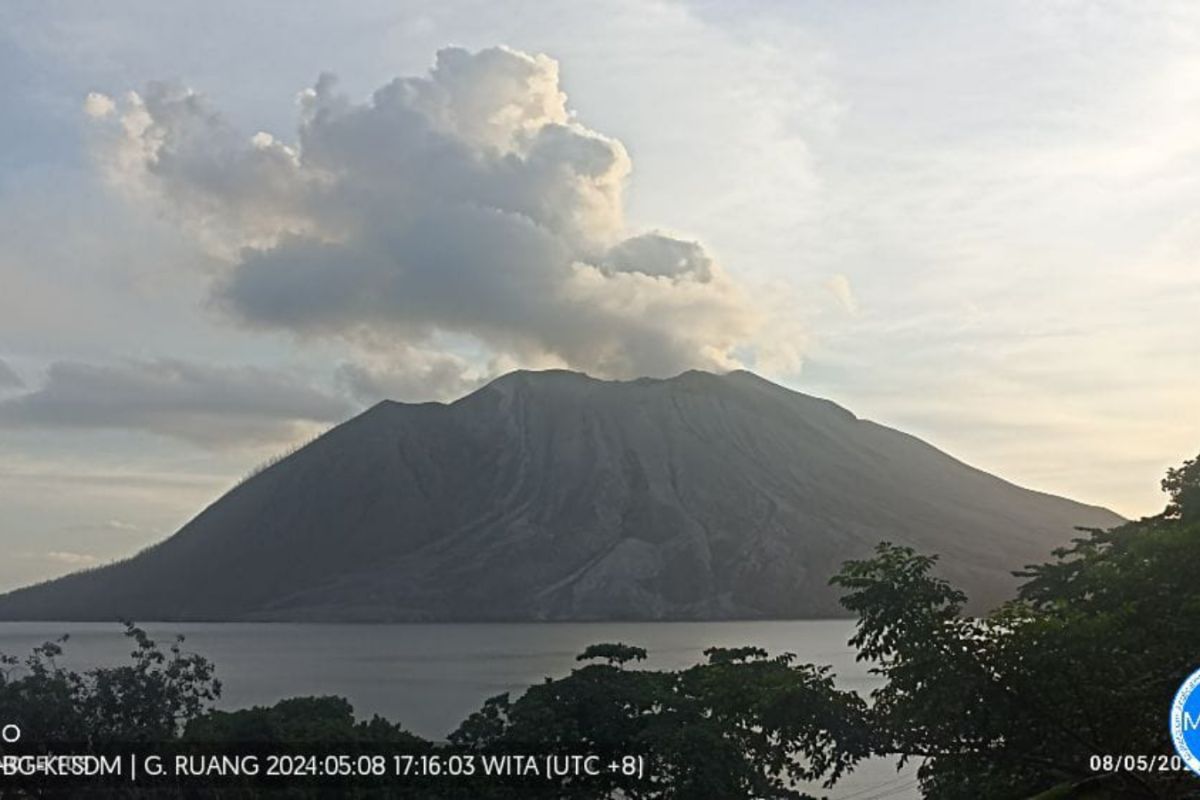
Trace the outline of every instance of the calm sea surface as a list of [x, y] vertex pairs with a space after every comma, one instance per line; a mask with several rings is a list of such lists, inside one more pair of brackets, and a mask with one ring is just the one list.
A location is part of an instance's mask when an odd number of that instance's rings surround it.
[[[350, 699], [360, 717], [378, 713], [425, 737], [441, 739], [488, 697], [506, 691], [517, 692], [543, 678], [565, 676], [576, 663], [574, 657], [590, 643], [622, 642], [647, 648], [650, 668], [679, 668], [702, 661], [705, 647], [755, 645], [774, 653], [795, 652], [800, 661], [832, 665], [842, 687], [865, 693], [878, 684], [846, 643], [853, 629], [852, 620], [692, 623], [611, 623], [388, 625], [235, 624], [191, 624], [153, 623], [143, 626], [165, 646], [176, 633], [186, 636], [185, 648], [212, 659], [224, 684], [223, 709], [268, 704], [289, 696], [336, 694]], [[43, 641], [70, 634], [62, 664], [73, 669], [126, 663], [131, 646], [118, 625], [86, 623], [0, 623], [0, 652], [21, 656]], [[827, 793], [830, 797], [857, 800], [917, 797], [912, 767], [898, 774], [889, 762], [876, 761], [865, 764]]]

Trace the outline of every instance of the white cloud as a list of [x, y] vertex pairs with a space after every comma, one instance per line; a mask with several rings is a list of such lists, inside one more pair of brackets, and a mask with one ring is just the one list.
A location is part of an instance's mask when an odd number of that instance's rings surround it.
[[359, 104], [337, 92], [334, 77], [325, 74], [302, 97], [298, 144], [290, 146], [263, 132], [243, 138], [197, 93], [158, 82], [124, 102], [104, 162], [117, 183], [168, 203], [180, 220], [231, 263], [213, 289], [219, 304], [246, 324], [362, 343], [390, 338], [399, 362], [443, 334], [467, 336], [494, 358], [524, 363], [549, 360], [604, 376], [662, 375], [693, 367], [725, 369], [741, 365], [734, 351], [745, 346], [762, 322], [743, 290], [699, 243], [660, 232], [629, 232], [623, 214], [623, 186], [632, 166], [622, 143], [585, 127], [568, 108], [554, 59], [499, 47], [471, 52], [453, 47], [441, 51], [428, 76], [396, 79]]
[[57, 564], [63, 565], [76, 568], [84, 568], [94, 566], [102, 562], [95, 556], [88, 554], [65, 551], [50, 551], [45, 554], [46, 559]]
[[481, 386], [497, 370], [491, 369], [480, 371], [467, 359], [444, 350], [394, 347], [386, 351], [362, 357], [359, 361], [341, 364], [337, 371], [338, 383], [355, 399], [367, 405], [386, 399], [399, 401], [454, 400]]
[[825, 287], [835, 298], [846, 312], [852, 314], [857, 314], [859, 310], [859, 305], [848, 278], [841, 274], [835, 274], [824, 283]]
[[83, 106], [85, 114], [93, 118], [102, 118], [111, 114], [116, 110], [116, 105], [112, 98], [104, 94], [96, 92], [91, 92], [86, 95]]

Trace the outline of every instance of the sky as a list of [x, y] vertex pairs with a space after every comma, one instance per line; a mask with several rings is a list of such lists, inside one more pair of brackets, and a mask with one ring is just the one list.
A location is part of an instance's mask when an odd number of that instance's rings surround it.
[[513, 368], [567, 367], [610, 378], [744, 368], [924, 438], [964, 461], [1023, 485], [1140, 516], [1162, 510], [1161, 475], [1200, 450], [1200, 12], [1192, 3], [1089, 2], [869, 3], [590, 2], [548, 5], [537, 2], [216, 2], [79, 4], [21, 1], [0, 6], [0, 403], [0, 590], [121, 558], [165, 537], [254, 468], [379, 400], [452, 399]]

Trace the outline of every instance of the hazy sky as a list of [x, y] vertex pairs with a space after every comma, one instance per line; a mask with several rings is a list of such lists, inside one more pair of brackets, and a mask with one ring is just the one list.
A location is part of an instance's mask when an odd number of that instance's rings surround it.
[[0, 566], [0, 589], [123, 556], [169, 534], [254, 465], [380, 399], [451, 398], [512, 367], [565, 366], [612, 377], [743, 366], [927, 439], [964, 460], [1022, 484], [1139, 515], [1161, 510], [1161, 473], [1200, 449], [1200, 9], [1191, 3], [1096, 2], [896, 3], [409, 2], [64, 4], [39, 1], [0, 5]]

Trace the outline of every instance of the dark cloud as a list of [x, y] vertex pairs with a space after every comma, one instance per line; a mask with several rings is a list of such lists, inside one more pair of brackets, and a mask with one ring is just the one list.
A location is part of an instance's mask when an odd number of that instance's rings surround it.
[[318, 390], [285, 373], [253, 367], [219, 367], [166, 359], [162, 360], [96, 365], [74, 362], [58, 362], [50, 366], [42, 387], [0, 402], [0, 426], [55, 428], [108, 428], [146, 431], [210, 446], [250, 445], [292, 440], [308, 426], [341, 421], [355, 410], [346, 400]]
[[4, 360], [0, 359], [0, 390], [7, 389], [20, 388], [24, 386], [24, 382], [21, 378]]
[[180, 87], [154, 83], [117, 109], [98, 97], [88, 101], [94, 117], [119, 119], [105, 165], [119, 183], [167, 203], [176, 216], [231, 262], [213, 290], [220, 305], [246, 324], [355, 341], [390, 339], [397, 364], [446, 335], [468, 337], [484, 349], [486, 361], [556, 363], [608, 376], [673, 373], [691, 367], [722, 369], [739, 365], [733, 350], [744, 345], [760, 320], [738, 287], [701, 244], [658, 232], [629, 235], [621, 206], [631, 164], [622, 143], [584, 127], [567, 107], [554, 60], [499, 47], [475, 52], [452, 48], [439, 52], [434, 68], [425, 77], [397, 78], [360, 104], [337, 92], [334, 77], [325, 74], [302, 96], [298, 143], [287, 145], [265, 133], [241, 137], [200, 96]]

